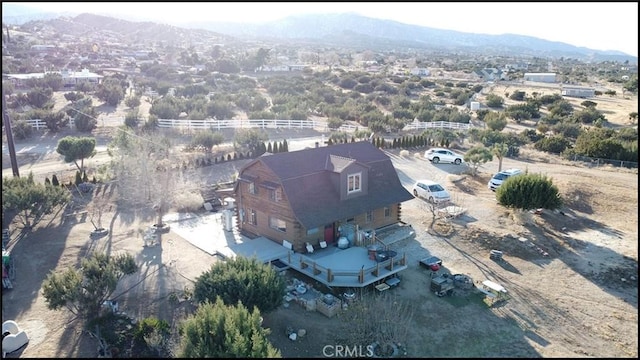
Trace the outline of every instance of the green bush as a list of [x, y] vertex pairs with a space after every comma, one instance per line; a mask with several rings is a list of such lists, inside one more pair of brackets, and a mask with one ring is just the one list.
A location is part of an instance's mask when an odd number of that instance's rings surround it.
[[22, 140], [26, 139], [31, 137], [33, 133], [33, 128], [30, 124], [23, 120], [16, 120], [12, 125], [12, 131], [15, 139]]
[[570, 146], [570, 141], [560, 135], [556, 135], [552, 137], [546, 137], [539, 140], [533, 146], [538, 150], [546, 152], [558, 154], [563, 152], [566, 148]]
[[167, 321], [155, 318], [156, 317], [149, 317], [145, 318], [138, 323], [136, 328], [134, 332], [134, 338], [139, 341], [144, 341], [144, 337], [150, 335], [155, 329], [160, 334], [168, 335], [170, 332], [170, 326]]
[[220, 297], [226, 305], [234, 305], [240, 300], [247, 308], [252, 309], [255, 305], [263, 313], [274, 310], [282, 303], [285, 292], [285, 285], [283, 280], [269, 264], [265, 264], [254, 258], [238, 257], [230, 260], [213, 264], [210, 270], [197, 277], [194, 287], [194, 299], [201, 303], [207, 301], [214, 302], [216, 297]]
[[496, 196], [498, 203], [504, 206], [527, 210], [541, 208], [553, 210], [562, 206], [562, 201], [557, 187], [553, 184], [552, 180], [541, 174], [532, 174], [526, 173], [521, 175], [508, 177], [496, 191]]

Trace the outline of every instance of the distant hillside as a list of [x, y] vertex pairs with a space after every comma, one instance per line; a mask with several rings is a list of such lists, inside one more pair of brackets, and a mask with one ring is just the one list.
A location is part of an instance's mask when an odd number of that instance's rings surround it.
[[31, 21], [24, 24], [25, 26], [50, 27], [59, 32], [69, 34], [80, 35], [91, 31], [94, 32], [100, 31], [118, 35], [131, 41], [137, 41], [141, 42], [150, 41], [166, 41], [178, 44], [185, 41], [190, 41], [226, 37], [208, 30], [204, 30], [188, 29], [164, 24], [160, 24], [152, 22], [134, 22], [111, 17], [84, 13], [72, 18], [66, 17], [59, 17], [54, 19]]
[[376, 19], [353, 14], [335, 14], [291, 16], [282, 20], [259, 24], [208, 22], [194, 22], [173, 26], [149, 21], [139, 22], [124, 20], [108, 16], [82, 14], [75, 17], [64, 17], [50, 18], [51, 14], [38, 13], [30, 7], [3, 3], [3, 23], [20, 24], [36, 21], [40, 25], [54, 26], [59, 31], [80, 33], [90, 30], [101, 30], [119, 34], [134, 41], [182, 41], [188, 38], [192, 40], [230, 36], [239, 38], [262, 39], [274, 41], [302, 41], [319, 45], [325, 44], [352, 48], [383, 49], [397, 49], [410, 48], [441, 51], [457, 51], [490, 55], [501, 55], [575, 58], [583, 60], [600, 61], [604, 60], [637, 63], [637, 58], [618, 51], [600, 51], [532, 37], [512, 34], [492, 35], [469, 33], [405, 24], [396, 21]]
[[637, 58], [618, 51], [602, 51], [589, 49], [560, 42], [555, 42], [528, 36], [510, 34], [498, 35], [487, 35], [444, 30], [400, 23], [395, 21], [370, 18], [354, 14], [329, 14], [325, 15], [312, 15], [292, 16], [279, 21], [260, 24], [246, 24], [205, 22], [180, 25], [195, 28], [200, 28], [237, 36], [246, 36], [268, 38], [320, 40], [339, 42], [352, 40], [353, 34], [361, 35], [370, 40], [377, 39], [377, 43], [401, 42], [407, 46], [448, 50], [458, 50], [517, 55], [564, 57], [597, 60], [633, 61], [637, 63]]

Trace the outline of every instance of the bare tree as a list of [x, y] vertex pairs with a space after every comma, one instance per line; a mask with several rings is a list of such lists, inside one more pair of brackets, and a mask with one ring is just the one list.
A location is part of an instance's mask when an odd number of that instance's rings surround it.
[[181, 162], [169, 137], [156, 134], [137, 135], [127, 130], [122, 130], [128, 133], [120, 135], [112, 142], [110, 152], [112, 156], [112, 169], [118, 181], [119, 193], [118, 200], [120, 204], [137, 207], [149, 207], [155, 210], [157, 215], [156, 227], [161, 229], [164, 225], [161, 218], [175, 205], [176, 197], [183, 192], [194, 188], [181, 169]]
[[338, 315], [343, 329], [337, 333], [341, 343], [348, 346], [377, 345], [376, 356], [389, 356], [391, 351], [407, 341], [410, 335], [414, 314], [413, 309], [409, 302], [387, 292], [380, 294], [365, 294], [358, 300]]

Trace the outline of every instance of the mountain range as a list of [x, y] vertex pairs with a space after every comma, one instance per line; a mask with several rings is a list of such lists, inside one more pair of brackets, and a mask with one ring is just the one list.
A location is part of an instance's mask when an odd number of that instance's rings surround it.
[[[302, 41], [320, 46], [329, 45], [357, 48], [378, 49], [403, 49], [457, 52], [490, 55], [543, 57], [558, 58], [573, 58], [588, 61], [628, 61], [637, 64], [637, 58], [619, 51], [603, 51], [574, 46], [566, 43], [550, 41], [534, 37], [514, 34], [492, 35], [470, 33], [406, 24], [390, 20], [377, 19], [349, 13], [337, 14], [309, 15], [290, 16], [282, 20], [259, 24], [208, 22], [174, 23], [178, 28], [205, 30], [242, 39], [297, 42]], [[3, 23], [15, 24], [19, 25], [28, 21], [52, 19], [61, 14], [36, 12], [33, 8], [10, 4], [3, 4]], [[126, 28], [158, 26], [149, 21], [141, 22], [119, 19], [118, 23]], [[109, 23], [110, 28], [104, 30], [119, 31], [113, 25], [113, 21], [95, 21], [92, 25], [99, 28], [101, 23]], [[83, 14], [84, 23], [88, 14]]]

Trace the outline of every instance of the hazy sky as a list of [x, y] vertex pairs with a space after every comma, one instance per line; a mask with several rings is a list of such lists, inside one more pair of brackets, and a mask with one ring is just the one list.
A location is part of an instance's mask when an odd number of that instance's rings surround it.
[[160, 2], [156, 3], [122, 2], [112, 3], [96, 2], [60, 3], [20, 3], [26, 6], [36, 7], [55, 12], [89, 12], [106, 15], [134, 17], [171, 23], [194, 21], [258, 22], [276, 20], [295, 14], [351, 12], [370, 17], [394, 20], [405, 23], [443, 29], [485, 34], [503, 34], [507, 33], [531, 36], [553, 41], [557, 41], [598, 50], [617, 50], [634, 56], [638, 56], [638, 2], [611, 2], [589, 3], [583, 2], [563, 3], [549, 2], [533, 3], [529, 2], [511, 3], [484, 2], [472, 3], [429, 3], [385, 2], [381, 3], [327, 2], [290, 3], [278, 2], [255, 3], [249, 2], [207, 2]]

